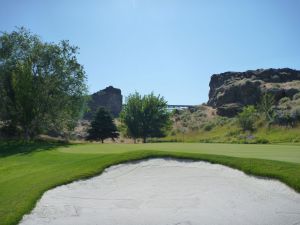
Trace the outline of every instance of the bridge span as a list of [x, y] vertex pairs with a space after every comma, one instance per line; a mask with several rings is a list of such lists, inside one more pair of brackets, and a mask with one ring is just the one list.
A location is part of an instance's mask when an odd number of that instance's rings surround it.
[[194, 105], [169, 105], [167, 106], [169, 110], [180, 109], [189, 109], [197, 107]]
[[[191, 109], [196, 107], [196, 105], [167, 105], [168, 110], [171, 110], [169, 111], [176, 109], [180, 110], [185, 109]], [[126, 104], [123, 104], [123, 108], [125, 105]]]

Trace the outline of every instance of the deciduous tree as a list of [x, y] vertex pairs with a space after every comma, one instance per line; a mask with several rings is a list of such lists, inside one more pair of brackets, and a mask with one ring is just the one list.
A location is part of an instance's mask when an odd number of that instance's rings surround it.
[[127, 135], [135, 140], [138, 138], [142, 138], [145, 144], [147, 137], [160, 137], [164, 136], [170, 124], [170, 115], [167, 109], [167, 103], [162, 96], [156, 96], [152, 93], [148, 95], [142, 96], [137, 92], [128, 96], [126, 104], [123, 109], [120, 116], [121, 120], [126, 126], [126, 131]]
[[10, 33], [3, 33], [0, 37], [0, 105], [0, 121], [8, 126], [20, 127], [26, 139], [48, 130], [67, 131], [72, 129], [82, 114], [83, 107], [87, 93], [86, 78], [83, 68], [77, 61], [77, 54], [78, 48], [70, 45], [68, 41], [62, 41], [58, 44], [42, 42], [40, 38], [24, 28], [20, 28]]

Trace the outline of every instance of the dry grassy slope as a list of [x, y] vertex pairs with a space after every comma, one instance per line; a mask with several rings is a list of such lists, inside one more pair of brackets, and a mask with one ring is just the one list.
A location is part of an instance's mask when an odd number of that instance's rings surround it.
[[[187, 142], [211, 142], [234, 143], [272, 143], [295, 142], [300, 142], [300, 126], [290, 127], [275, 125], [268, 127], [263, 119], [258, 119], [255, 124], [256, 130], [252, 132], [244, 132], [238, 127], [236, 118], [227, 118], [216, 115], [216, 110], [211, 107], [202, 105], [193, 110], [183, 110], [174, 112], [172, 117], [174, 122], [171, 130], [167, 137], [160, 139], [151, 139], [150, 141], [172, 141], [178, 142], [182, 141]], [[291, 104], [292, 100], [284, 103], [286, 105]]]

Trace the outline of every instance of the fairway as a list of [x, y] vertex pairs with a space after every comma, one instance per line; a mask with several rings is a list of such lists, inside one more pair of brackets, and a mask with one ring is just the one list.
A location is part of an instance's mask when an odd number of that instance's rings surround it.
[[300, 163], [300, 145], [287, 144], [283, 145], [249, 144], [222, 144], [200, 143], [153, 143], [149, 144], [114, 144], [116, 145], [108, 144], [81, 144], [75, 145], [71, 147], [59, 148], [59, 151], [67, 153], [92, 154], [101, 154], [122, 153], [135, 151], [148, 150], [156, 151], [179, 152], [191, 153], [212, 154], [248, 158], [252, 158], [273, 160], [289, 162]]
[[14, 145], [0, 145], [1, 152], [0, 163], [0, 225], [17, 224], [24, 214], [30, 212], [37, 201], [45, 191], [62, 184], [70, 183], [75, 180], [86, 178], [100, 174], [106, 168], [112, 165], [133, 160], [157, 157], [169, 157], [200, 160], [217, 163], [236, 168], [250, 174], [268, 177], [275, 178], [285, 183], [300, 193], [300, 145], [244, 145], [222, 144], [190, 144], [172, 143], [150, 144], [88, 144], [52, 145], [41, 143], [40, 144]]

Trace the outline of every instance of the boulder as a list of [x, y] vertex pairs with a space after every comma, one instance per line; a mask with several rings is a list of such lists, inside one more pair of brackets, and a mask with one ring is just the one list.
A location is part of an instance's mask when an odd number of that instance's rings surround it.
[[300, 71], [287, 68], [281, 69], [251, 70], [244, 72], [228, 72], [212, 75], [210, 83], [209, 99], [207, 104], [217, 109], [218, 115], [232, 117], [236, 115], [245, 105], [256, 105], [260, 100], [263, 93], [269, 93], [273, 95], [276, 101], [279, 101], [281, 98], [286, 97], [293, 98], [291, 97], [300, 91]]
[[225, 104], [217, 108], [217, 114], [221, 116], [228, 117], [233, 117], [239, 113], [242, 109], [242, 105], [237, 103], [228, 103], [230, 104]]

